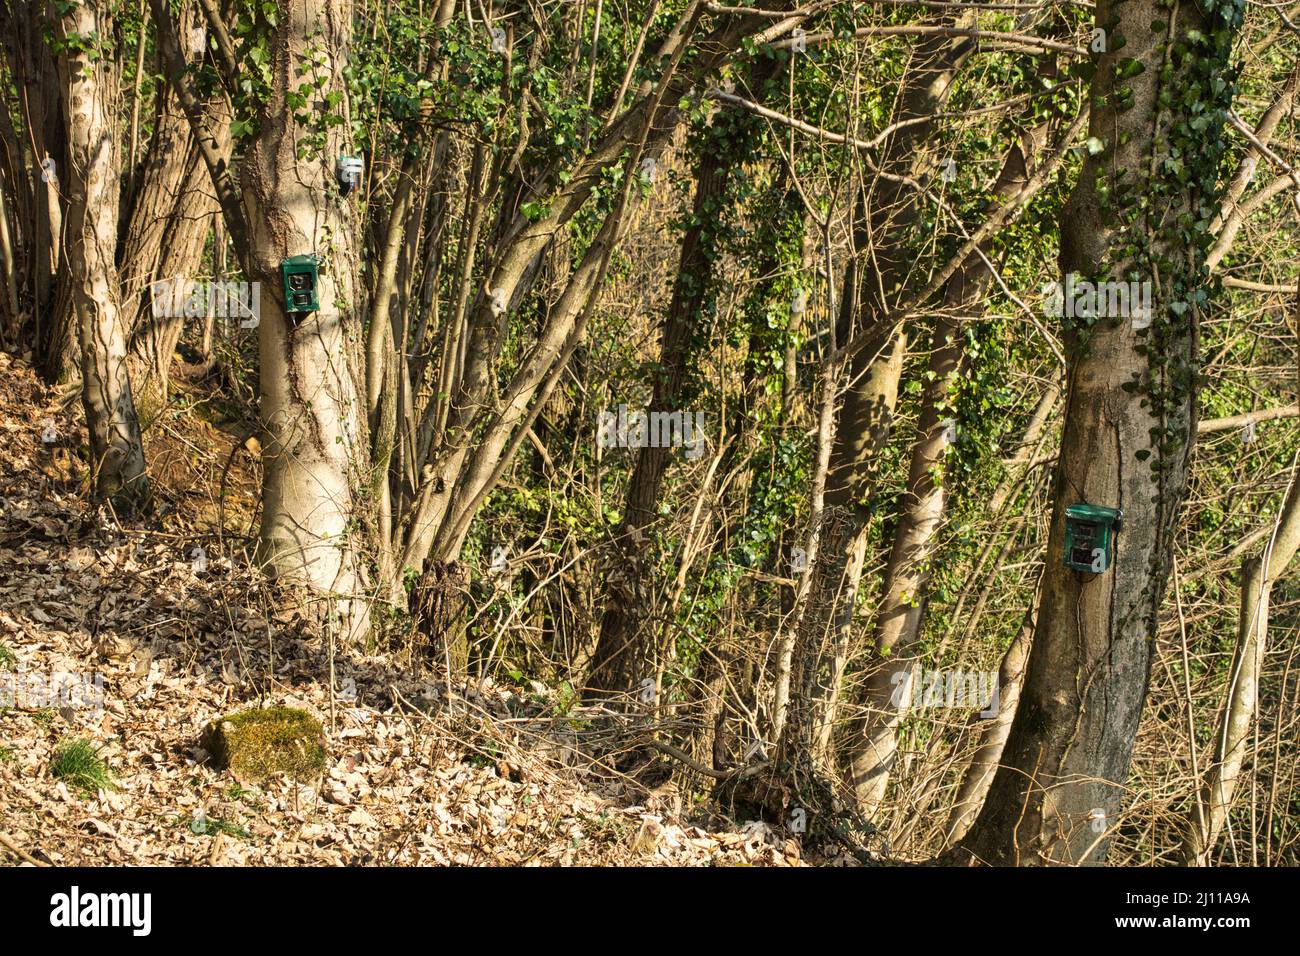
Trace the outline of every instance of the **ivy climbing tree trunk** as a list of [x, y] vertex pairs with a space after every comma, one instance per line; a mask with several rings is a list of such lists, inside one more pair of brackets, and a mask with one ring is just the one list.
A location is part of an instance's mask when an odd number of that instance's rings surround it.
[[[844, 342], [856, 332], [869, 338], [867, 346], [854, 354], [847, 372], [848, 385], [833, 424], [833, 442], [825, 491], [826, 521], [815, 562], [810, 568], [805, 610], [799, 618], [798, 632], [787, 630], [778, 655], [773, 725], [775, 737], [782, 737], [790, 707], [810, 708], [812, 713], [803, 718], [822, 758], [829, 743], [837, 689], [844, 666], [865, 553], [869, 511], [866, 501], [873, 483], [879, 453], [890, 433], [906, 347], [906, 333], [891, 311], [916, 263], [910, 244], [919, 209], [911, 186], [899, 179], [922, 169], [931, 159], [924, 145], [934, 129], [935, 116], [949, 95], [954, 77], [972, 49], [967, 39], [936, 35], [919, 43], [903, 79], [892, 123], [898, 127], [881, 148], [879, 167], [891, 178], [877, 177], [869, 193], [861, 199], [855, 229], [856, 259], [845, 268], [839, 337]], [[792, 699], [792, 654], [808, 656], [810, 647], [826, 642], [830, 648], [811, 683], [812, 699]]]
[[[946, 284], [934, 326], [916, 440], [912, 447], [907, 482], [877, 610], [871, 652], [874, 658], [866, 682], [866, 709], [855, 725], [849, 755], [851, 774], [861, 812], [874, 815], [884, 795], [897, 749], [897, 733], [905, 708], [895, 706], [896, 672], [905, 669], [914, 680], [915, 659], [937, 540], [949, 505], [943, 465], [956, 436], [955, 397], [967, 364], [963, 319], [983, 313], [982, 302], [994, 278], [986, 262], [992, 242], [970, 254]], [[1018, 143], [1007, 155], [993, 191], [995, 203], [1012, 203], [1028, 183], [1027, 155], [1039, 155], [1048, 130], [1042, 125], [1028, 137], [1024, 148]]]
[[68, 7], [55, 21], [59, 49], [60, 89], [67, 123], [68, 153], [67, 263], [72, 300], [78, 322], [82, 380], [82, 399], [90, 438], [91, 466], [96, 493], [129, 511], [147, 498], [144, 455], [128, 370], [126, 332], [121, 308], [119, 275], [115, 264], [118, 224], [120, 157], [116, 135], [117, 77], [113, 51], [106, 46], [114, 32], [106, 3], [97, 0]]
[[[683, 234], [673, 292], [663, 329], [659, 361], [648, 414], [685, 413], [682, 400], [688, 372], [711, 295], [714, 266], [729, 177], [752, 130], [752, 120], [725, 109], [718, 114], [701, 148], [691, 222]], [[653, 600], [650, 555], [652, 548], [646, 533], [657, 514], [662, 482], [672, 449], [661, 442], [638, 449], [617, 534], [618, 553], [605, 576], [605, 605], [599, 637], [586, 685], [589, 692], [629, 693], [640, 679], [655, 676], [654, 652], [646, 624]]]
[[[1223, 125], [1234, 87], [1228, 61], [1244, 4], [1230, 1], [1206, 13], [1197, 3], [1175, 2], [1170, 9], [1156, 0], [1101, 0], [1095, 17], [1109, 38], [1092, 82], [1089, 153], [1061, 220], [1061, 273], [1097, 283], [1150, 282], [1152, 309], [1123, 308], [1115, 286], [1098, 287], [1109, 298], [1081, 296], [1068, 309], [1068, 396], [1042, 593], [1020, 704], [989, 797], [961, 846], [975, 860], [1004, 865], [1073, 864], [1103, 862], [1121, 800], [1148, 684], [1155, 635], [1195, 433], [1198, 322], [1207, 303], [1204, 262], [1218, 190]], [[1076, 503], [1115, 507], [1125, 512], [1108, 571], [1074, 571], [1064, 563], [1067, 506]]]
[[[361, 335], [356, 303], [359, 291], [354, 212], [333, 181], [334, 158], [349, 152], [345, 73], [352, 28], [351, 3], [346, 0], [280, 0], [278, 25], [271, 37], [271, 86], [241, 177], [248, 230], [250, 277], [262, 284], [259, 336], [264, 475], [259, 557], [276, 577], [305, 585], [339, 610], [343, 637], [363, 635], [369, 625], [361, 558], [360, 469], [368, 459], [359, 360]], [[288, 312], [280, 266], [287, 256], [319, 256], [318, 311]]]

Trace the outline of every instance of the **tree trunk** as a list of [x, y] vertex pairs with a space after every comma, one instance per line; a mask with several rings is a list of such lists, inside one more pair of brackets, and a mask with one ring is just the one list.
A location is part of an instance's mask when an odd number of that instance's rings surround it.
[[108, 49], [93, 47], [113, 36], [111, 18], [99, 0], [75, 6], [57, 20], [57, 29], [64, 46], [59, 58], [63, 103], [68, 125], [69, 168], [67, 172], [68, 207], [66, 245], [72, 298], [78, 318], [82, 374], [82, 395], [89, 435], [96, 494], [112, 499], [114, 506], [129, 511], [147, 497], [144, 456], [127, 367], [126, 335], [120, 303], [120, 283], [115, 263], [118, 223], [120, 159], [116, 141], [116, 65]]
[[[357, 532], [361, 470], [368, 459], [357, 347], [361, 339], [357, 302], [359, 290], [354, 209], [333, 184], [334, 157], [347, 154], [347, 97], [343, 79], [352, 29], [351, 4], [344, 0], [280, 0], [278, 25], [271, 41], [271, 90], [241, 176], [248, 229], [250, 274], [262, 289], [259, 327], [261, 414], [265, 426], [263, 507], [258, 556], [275, 577], [305, 585], [328, 602], [337, 602], [343, 638], [362, 636], [369, 625]], [[287, 256], [319, 255], [318, 311], [288, 312], [280, 264]], [[325, 125], [321, 147], [300, 159], [297, 148], [315, 132], [302, 125], [288, 99], [306, 77], [321, 83], [309, 122], [322, 122], [324, 98], [336, 96], [343, 123]]]
[[[616, 534], [617, 553], [605, 575], [605, 605], [600, 634], [586, 683], [588, 693], [628, 694], [642, 677], [654, 676], [653, 646], [645, 624], [651, 598], [647, 583], [653, 578], [646, 532], [657, 514], [663, 478], [671, 448], [646, 446], [638, 450], [627, 490], [622, 520]], [[700, 154], [692, 220], [682, 239], [676, 280], [662, 335], [659, 361], [648, 413], [684, 412], [681, 401], [688, 367], [695, 355], [694, 339], [702, 325], [707, 304], [710, 299], [717, 240], [731, 169], [743, 144], [722, 139], [721, 127], [735, 121], [725, 110], [720, 113]]]
[[[159, 104], [153, 133], [133, 191], [119, 259], [123, 285], [123, 301], [129, 322], [137, 395], [145, 420], [166, 401], [167, 380], [175, 348], [187, 319], [182, 310], [159, 308], [150, 291], [155, 282], [197, 280], [212, 219], [219, 207], [210, 189], [208, 172], [196, 139], [171, 87], [165, 84], [158, 89]], [[229, 105], [220, 90], [203, 104], [206, 126], [212, 131], [219, 157], [229, 163], [231, 145]], [[195, 3], [190, 3], [181, 18], [182, 37], [200, 24], [201, 15]], [[183, 51], [188, 58], [193, 52], [186, 46]], [[180, 315], [163, 313], [181, 311]]]
[[[984, 258], [992, 244], [987, 242], [984, 249], [971, 254], [947, 283], [941, 308], [936, 316], [916, 440], [912, 448], [908, 479], [878, 607], [871, 653], [875, 658], [866, 685], [866, 711], [856, 723], [850, 755], [850, 772], [860, 810], [869, 816], [875, 813], [883, 799], [897, 748], [897, 734], [905, 709], [894, 705], [897, 671], [913, 671], [931, 570], [931, 563], [949, 501], [942, 466], [955, 435], [953, 400], [967, 363], [962, 319], [982, 311], [982, 301], [993, 279]], [[1027, 182], [1026, 154], [1035, 155], [1045, 139], [1046, 127], [1041, 127], [1029, 139], [1025, 150], [1017, 143], [1006, 158], [993, 191], [995, 202], [1012, 202]]]
[[[814, 712], [807, 719], [822, 758], [830, 737], [835, 687], [847, 661], [849, 636], [865, 554], [869, 512], [866, 500], [874, 479], [877, 458], [890, 433], [906, 345], [904, 328], [892, 320], [892, 307], [915, 265], [910, 246], [910, 231], [917, 218], [916, 196], [908, 185], [878, 176], [862, 202], [854, 232], [857, 259], [846, 268], [841, 304], [840, 339], [845, 342], [857, 330], [870, 337], [868, 345], [854, 354], [847, 375], [849, 384], [833, 428], [833, 443], [825, 493], [826, 522], [816, 564], [811, 567], [806, 610], [802, 615], [799, 635], [788, 631], [778, 655], [773, 733], [780, 738], [790, 706], [810, 707]], [[892, 134], [881, 149], [880, 170], [895, 177], [921, 169], [928, 160], [924, 145], [933, 128], [934, 117], [948, 97], [954, 76], [973, 48], [967, 39], [937, 36], [921, 41], [912, 57], [892, 120], [895, 124], [912, 121]], [[829, 640], [830, 651], [823, 656], [830, 670], [815, 677], [811, 699], [790, 703], [790, 663], [796, 642], [804, 647]]]
[[[1096, 23], [1111, 28], [1093, 80], [1090, 151], [1062, 217], [1061, 273], [1099, 282], [1149, 281], [1152, 306], [1148, 314], [1113, 301], [1103, 310], [1084, 298], [1067, 325], [1068, 397], [1042, 594], [1020, 705], [986, 803], [961, 847], [976, 860], [1005, 865], [1097, 863], [1103, 860], [1120, 803], [1149, 678], [1151, 654], [1195, 434], [1197, 334], [1206, 271], [1204, 265], [1222, 152], [1221, 127], [1233, 90], [1226, 68], [1241, 9], [1234, 3], [1206, 14], [1195, 4], [1178, 4], [1167, 30], [1161, 20], [1170, 13], [1153, 0], [1102, 1]], [[1109, 569], [1098, 573], [1072, 570], [1065, 563], [1066, 507], [1075, 503], [1109, 506], [1125, 512]]]
[[[410, 515], [404, 523], [400, 566], [421, 570], [428, 560], [455, 560], [474, 511], [503, 471], [501, 454], [508, 444], [519, 447], [510, 434], [549, 373], [547, 363], [563, 352], [559, 349], [604, 265], [590, 255], [574, 272], [563, 294], [572, 308], [554, 308], [548, 326], [502, 398], [493, 396], [494, 367], [505, 344], [511, 311], [531, 289], [543, 253], [588, 200], [603, 170], [625, 163], [629, 150], [636, 156], [657, 155], [681, 121], [680, 104], [687, 92], [725, 62], [746, 38], [772, 22], [767, 18], [748, 14], [727, 18], [706, 36], [695, 38], [704, 7], [692, 5], [658, 51], [663, 67], [656, 81], [643, 80], [631, 105], [607, 124], [585, 155], [565, 171], [554, 167], [529, 185], [550, 214], [536, 223], [513, 211], [502, 219], [486, 279], [466, 310], [464, 325], [454, 320], [450, 328], [460, 358], [444, 353], [442, 362], [458, 361], [445, 412], [445, 424], [435, 429], [441, 439], [429, 465], [423, 468]], [[626, 224], [607, 215], [602, 230], [611, 243]], [[689, 48], [693, 56], [685, 66], [683, 59]], [[631, 180], [636, 169], [624, 167]], [[473, 261], [469, 249], [462, 261]]]
[[[57, 382], [73, 381], [78, 375], [79, 353], [77, 324], [63, 261], [63, 205], [59, 195], [68, 174], [66, 135], [59, 68], [44, 35], [51, 25], [52, 8], [42, 3], [5, 4], [0, 12], [0, 26], [11, 79], [17, 91], [17, 118], [5, 110], [0, 118], [6, 143], [13, 152], [6, 156], [20, 223], [18, 257], [21, 279], [20, 309], [31, 318], [35, 353], [46, 377]], [[15, 118], [21, 124], [21, 132], [15, 128]]]
[[1021, 628], [1003, 657], [998, 674], [998, 711], [991, 721], [984, 723], [976, 751], [963, 777], [945, 828], [946, 845], [953, 845], [966, 833], [983, 803], [996, 771], [1017, 710], [1037, 612], [1037, 592]]
[[[1238, 635], [1224, 712], [1216, 739], [1215, 761], [1206, 773], [1205, 783], [1193, 807], [1182, 847], [1183, 864], [1190, 866], [1208, 866], [1233, 798], [1246, 752], [1247, 735], [1258, 712], [1258, 688], [1267, 645], [1270, 593], [1273, 582], [1280, 578], [1300, 548], [1300, 468], [1293, 464], [1292, 481], [1264, 554], [1243, 561]], [[1297, 345], [1300, 349], [1300, 324]], [[1296, 384], [1300, 396], [1300, 379]]]

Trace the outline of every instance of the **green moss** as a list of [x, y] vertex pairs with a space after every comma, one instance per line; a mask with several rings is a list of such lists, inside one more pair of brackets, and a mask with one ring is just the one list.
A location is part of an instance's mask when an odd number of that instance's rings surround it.
[[274, 774], [283, 773], [301, 782], [309, 782], [320, 776], [325, 764], [324, 734], [320, 723], [303, 710], [283, 707], [247, 710], [226, 716], [209, 724], [203, 734], [202, 745], [212, 756], [217, 768], [232, 770], [239, 779], [264, 780]]
[[12, 650], [4, 644], [0, 644], [0, 671], [7, 671], [12, 670], [17, 661], [17, 659]]

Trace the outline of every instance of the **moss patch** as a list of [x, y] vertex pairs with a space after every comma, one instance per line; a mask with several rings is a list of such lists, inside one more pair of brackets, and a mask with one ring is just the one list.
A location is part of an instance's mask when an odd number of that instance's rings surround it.
[[217, 768], [232, 770], [239, 779], [260, 781], [280, 772], [302, 782], [309, 782], [319, 777], [325, 765], [324, 735], [321, 724], [301, 709], [274, 707], [244, 711], [224, 717], [209, 724], [203, 734], [202, 745], [212, 756]]

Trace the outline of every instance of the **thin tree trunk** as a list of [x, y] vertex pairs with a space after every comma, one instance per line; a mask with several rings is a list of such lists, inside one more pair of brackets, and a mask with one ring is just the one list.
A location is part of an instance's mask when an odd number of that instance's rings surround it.
[[[970, 255], [946, 285], [941, 309], [936, 317], [916, 439], [912, 449], [907, 483], [878, 607], [871, 653], [876, 656], [866, 682], [866, 710], [856, 723], [849, 755], [851, 777], [861, 812], [873, 816], [884, 796], [897, 749], [897, 733], [905, 708], [895, 707], [896, 671], [913, 671], [931, 572], [930, 566], [949, 502], [942, 465], [955, 437], [953, 400], [967, 363], [962, 318], [982, 311], [982, 301], [994, 278], [984, 260], [992, 244]], [[1046, 127], [1040, 127], [1028, 139], [1025, 150], [1018, 143], [1007, 156], [993, 190], [995, 202], [1012, 202], [1028, 181], [1025, 155], [1036, 155], [1045, 139]]]
[[48, 380], [66, 383], [77, 379], [79, 360], [77, 321], [68, 285], [69, 275], [63, 267], [63, 201], [59, 194], [68, 177], [66, 135], [59, 69], [46, 38], [53, 9], [44, 3], [4, 4], [0, 21], [9, 68], [17, 93], [22, 134], [17, 133], [8, 111], [4, 112], [5, 139], [18, 149], [13, 187], [22, 207], [22, 237], [19, 259], [24, 292], [19, 303], [33, 320], [34, 352]]
[[[1240, 608], [1237, 639], [1224, 710], [1216, 740], [1216, 754], [1191, 813], [1182, 848], [1183, 864], [1190, 866], [1210, 865], [1211, 857], [1232, 802], [1246, 754], [1247, 735], [1258, 713], [1258, 688], [1267, 646], [1271, 585], [1284, 574], [1300, 546], [1300, 467], [1294, 466], [1291, 481], [1274, 530], [1262, 555], [1243, 560]], [[1298, 324], [1297, 346], [1300, 351], [1300, 328]]]
[[[144, 456], [127, 367], [126, 342], [115, 257], [117, 239], [120, 162], [116, 141], [116, 65], [109, 50], [81, 48], [80, 42], [65, 45], [59, 61], [69, 146], [67, 248], [72, 295], [79, 321], [83, 401], [89, 433], [96, 493], [128, 511], [147, 497]], [[113, 34], [111, 19], [100, 0], [74, 6], [56, 22], [62, 39], [96, 37], [102, 43]]]
[[0, 182], [0, 281], [4, 286], [4, 317], [0, 327], [6, 340], [17, 343], [21, 313], [18, 298], [20, 280], [15, 259], [15, 254], [10, 227], [11, 210], [6, 194], [8, 190], [4, 184]]
[[[137, 183], [123, 237], [119, 259], [123, 285], [123, 302], [129, 319], [134, 378], [142, 415], [147, 421], [166, 400], [167, 383], [173, 356], [187, 317], [184, 309], [162, 308], [152, 294], [153, 283], [185, 282], [198, 279], [212, 217], [219, 209], [200, 148], [174, 92], [168, 85], [158, 89], [159, 104], [153, 132], [141, 168], [136, 171]], [[212, 132], [214, 149], [221, 162], [229, 163], [232, 144], [229, 105], [219, 90], [202, 104], [204, 123]], [[196, 3], [189, 3], [180, 21], [183, 37], [202, 22]], [[182, 55], [188, 57], [194, 54], [185, 46]]]
[[[429, 559], [454, 560], [468, 528], [468, 504], [483, 500], [484, 480], [495, 481], [501, 470], [497, 460], [513, 428], [547, 373], [545, 366], [531, 360], [527, 377], [516, 376], [504, 401], [492, 398], [493, 367], [506, 341], [510, 312], [530, 290], [543, 254], [571, 218], [585, 206], [602, 171], [624, 161], [629, 148], [637, 155], [656, 155], [680, 122], [679, 103], [694, 83], [699, 83], [770, 19], [746, 14], [726, 18], [714, 31], [694, 42], [697, 55], [683, 67], [687, 37], [694, 37], [703, 13], [702, 5], [692, 3], [659, 51], [664, 67], [656, 81], [643, 81], [636, 100], [594, 140], [591, 149], [568, 170], [553, 170], [532, 186], [550, 210], [547, 218], [534, 222], [518, 212], [502, 219], [491, 267], [470, 309], [460, 346], [465, 358], [447, 410], [446, 439], [425, 468], [403, 534], [401, 566], [420, 570]], [[534, 359], [562, 355], [558, 345], [568, 337], [565, 329], [555, 324], [571, 322], [587, 294], [581, 286], [565, 291], [576, 311], [558, 310], [544, 339], [533, 348]], [[598, 262], [592, 259], [587, 270], [577, 269], [569, 283], [586, 284], [596, 275]], [[476, 441], [485, 426], [491, 433]], [[614, 222], [613, 237], [623, 224]], [[492, 410], [504, 405], [504, 415]]]
[[[918, 217], [916, 198], [909, 187], [891, 178], [878, 177], [861, 203], [855, 230], [856, 259], [846, 268], [841, 303], [841, 339], [847, 341], [855, 331], [869, 338], [867, 346], [855, 352], [848, 368], [846, 392], [832, 430], [834, 436], [825, 494], [827, 519], [816, 566], [810, 568], [807, 608], [801, 619], [801, 634], [787, 633], [784, 640], [807, 646], [829, 640], [828, 671], [813, 680], [811, 697], [797, 703], [814, 711], [806, 720], [821, 751], [830, 741], [832, 688], [847, 661], [849, 639], [865, 554], [870, 512], [866, 500], [873, 482], [879, 454], [889, 437], [906, 347], [905, 329], [891, 318], [893, 302], [906, 286], [915, 261], [910, 252], [911, 230]], [[910, 122], [892, 134], [881, 149], [880, 168], [895, 177], [919, 170], [930, 160], [924, 147], [957, 73], [973, 47], [967, 39], [938, 36], [920, 42], [901, 85], [893, 123]], [[778, 738], [782, 734], [790, 705], [787, 662], [795, 652], [784, 644], [779, 652], [774, 724]]]
[[[616, 532], [617, 551], [605, 574], [605, 605], [599, 638], [585, 686], [589, 693], [628, 694], [654, 665], [651, 652], [652, 636], [644, 625], [651, 604], [647, 530], [657, 515], [663, 478], [671, 448], [646, 446], [638, 450], [628, 485], [622, 521]], [[648, 413], [684, 412], [681, 399], [687, 371], [695, 354], [692, 339], [698, 334], [711, 293], [717, 239], [729, 177], [741, 143], [723, 143], [719, 129], [735, 120], [724, 112], [714, 119], [714, 127], [700, 154], [691, 224], [683, 235], [673, 292], [663, 330], [658, 368]]]
[[1037, 592], [1020, 629], [1003, 657], [998, 674], [998, 710], [996, 715], [983, 725], [978, 746], [961, 782], [945, 828], [945, 845], [953, 845], [966, 833], [983, 803], [996, 771], [1017, 710], [1037, 612]]
[[[1258, 150], [1248, 149], [1244, 154], [1236, 172], [1221, 200], [1220, 211], [1212, 227], [1218, 234], [1214, 244], [1207, 256], [1206, 264], [1213, 271], [1232, 246], [1247, 217], [1247, 208], [1241, 201], [1254, 178], [1261, 156]], [[1300, 64], [1294, 69], [1276, 99], [1264, 113], [1255, 129], [1255, 139], [1266, 148], [1271, 143], [1281, 120], [1290, 114], [1300, 85]]]

